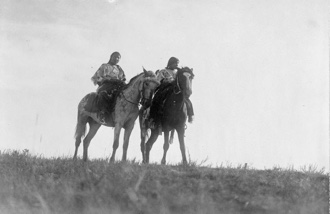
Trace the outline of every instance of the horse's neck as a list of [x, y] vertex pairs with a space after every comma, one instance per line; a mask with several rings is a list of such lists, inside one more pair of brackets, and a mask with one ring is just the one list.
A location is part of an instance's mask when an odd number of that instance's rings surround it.
[[123, 89], [123, 93], [125, 97], [125, 98], [133, 102], [138, 103], [140, 99], [139, 87], [140, 83], [141, 82], [143, 77], [141, 76], [134, 81], [135, 82], [130, 83], [130, 84], [124, 91]]

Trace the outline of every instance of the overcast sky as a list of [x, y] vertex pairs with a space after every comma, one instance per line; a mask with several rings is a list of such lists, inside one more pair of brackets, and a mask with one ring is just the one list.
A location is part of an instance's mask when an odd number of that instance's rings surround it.
[[[129, 79], [142, 71], [142, 65], [149, 70], [156, 70], [165, 67], [169, 58], [174, 56], [180, 59], [180, 65], [192, 67], [196, 76], [193, 82], [193, 93], [191, 98], [195, 109], [195, 122], [186, 126], [186, 147], [192, 161], [201, 161], [207, 159], [206, 163], [216, 165], [230, 163], [234, 165], [247, 163], [256, 168], [288, 167], [293, 166], [297, 168], [307, 165], [329, 168], [329, 64], [328, 1], [324, 0], [211, 0], [207, 1], [161, 0], [111, 0], [88, 1], [84, 0], [32, 0], [26, 1], [6, 0], [1, 2], [0, 13], [0, 115], [2, 119], [0, 123], [1, 149], [28, 149], [33, 153], [47, 157], [72, 156], [74, 149], [74, 135], [78, 103], [85, 94], [96, 90], [90, 79], [101, 64], [107, 62], [112, 52], [118, 51], [123, 55], [120, 64]], [[91, 158], [107, 158], [112, 152], [113, 128], [102, 127], [90, 144], [89, 153]], [[138, 120], [136, 122], [128, 151], [128, 158], [141, 161]], [[175, 164], [182, 161], [177, 136], [168, 153], [168, 162]], [[162, 152], [163, 139], [161, 135], [151, 152], [151, 161], [160, 163]], [[123, 131], [116, 159], [121, 159]], [[78, 155], [83, 155], [81, 146]]]

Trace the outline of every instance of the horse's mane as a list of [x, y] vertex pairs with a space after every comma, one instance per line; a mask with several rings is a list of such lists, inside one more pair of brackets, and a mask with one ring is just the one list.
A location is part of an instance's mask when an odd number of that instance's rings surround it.
[[138, 74], [130, 79], [129, 83], [126, 84], [129, 85], [135, 81], [139, 76], [143, 75], [143, 73], [139, 73], [141, 74]]
[[156, 76], [154, 72], [152, 71], [145, 71], [147, 72], [143, 72], [139, 74], [138, 74], [130, 79], [130, 81], [124, 86], [123, 90], [127, 88], [128, 88], [128, 86], [132, 84], [136, 79], [145, 74], [145, 77], [150, 77], [155, 78]]

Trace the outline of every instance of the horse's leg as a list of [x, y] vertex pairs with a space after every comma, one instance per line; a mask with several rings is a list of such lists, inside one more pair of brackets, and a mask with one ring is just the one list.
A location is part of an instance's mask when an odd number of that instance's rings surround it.
[[101, 124], [96, 123], [95, 121], [90, 121], [92, 122], [89, 122], [90, 127], [89, 131], [87, 135], [83, 141], [83, 161], [87, 161], [88, 155], [88, 148], [91, 141], [93, 137], [94, 137], [101, 125]]
[[81, 141], [81, 136], [77, 138], [76, 139], [75, 146], [75, 150], [73, 158], [73, 160], [76, 160], [77, 159], [77, 155], [78, 149], [80, 145]]
[[158, 129], [152, 129], [151, 131], [151, 135], [146, 144], [145, 162], [148, 163], [149, 163], [149, 157], [150, 151], [154, 142], [157, 140], [158, 136]]
[[133, 122], [129, 124], [129, 125], [125, 127], [124, 137], [123, 150], [122, 161], [126, 161], [127, 157], [127, 151], [129, 143], [129, 139], [132, 131], [134, 127], [134, 120]]
[[181, 127], [175, 130], [177, 130], [180, 145], [180, 149], [182, 154], [182, 162], [183, 164], [187, 164], [186, 154], [185, 149], [185, 144], [184, 140], [185, 128], [183, 127]]
[[122, 127], [120, 125], [116, 124], [114, 131], [114, 137], [113, 146], [113, 150], [112, 155], [110, 159], [110, 162], [114, 162], [115, 161], [115, 157], [116, 151], [119, 145], [119, 141], [120, 133]]
[[161, 164], [166, 164], [166, 154], [169, 148], [169, 131], [165, 130], [167, 131], [164, 131], [164, 143], [163, 148], [164, 152], [163, 153], [163, 157], [161, 161]]
[[148, 129], [147, 126], [147, 121], [144, 120], [144, 109], [140, 109], [139, 114], [140, 133], [140, 136], [141, 140], [140, 147], [142, 155], [142, 163], [146, 163], [145, 156], [145, 145], [147, 134]]
[[145, 144], [147, 132], [147, 130], [143, 128], [143, 130], [141, 127], [141, 132], [140, 134], [141, 138], [140, 149], [141, 147], [142, 158], [142, 162], [145, 163], [146, 163], [145, 155], [146, 153], [146, 148]]

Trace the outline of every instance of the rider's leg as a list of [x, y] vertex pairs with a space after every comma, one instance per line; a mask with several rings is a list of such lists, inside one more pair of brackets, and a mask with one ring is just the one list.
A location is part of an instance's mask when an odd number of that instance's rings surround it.
[[189, 98], [186, 98], [185, 100], [187, 107], [188, 122], [191, 123], [193, 122], [194, 116], [194, 112], [192, 103]]

